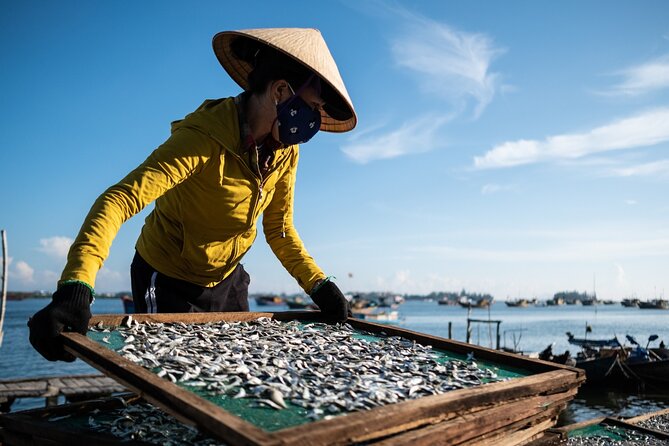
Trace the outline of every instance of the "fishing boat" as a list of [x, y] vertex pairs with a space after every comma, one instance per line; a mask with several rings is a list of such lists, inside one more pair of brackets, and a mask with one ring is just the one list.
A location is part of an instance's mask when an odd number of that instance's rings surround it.
[[621, 305], [624, 307], [638, 307], [639, 301], [639, 299], [635, 298], [626, 298], [621, 301]]
[[298, 309], [317, 310], [319, 309], [317, 305], [301, 297], [297, 297], [295, 298], [286, 300], [285, 303], [290, 309]]
[[531, 304], [529, 300], [520, 298], [522, 299], [518, 299], [510, 301], [509, 300], [505, 301], [506, 306], [511, 307], [527, 307]]
[[577, 338], [570, 332], [566, 332], [567, 337], [570, 344], [582, 347], [596, 348], [609, 347], [609, 348], [622, 347], [622, 345], [616, 337], [609, 339], [600, 340], [594, 339], [581, 338]]
[[354, 318], [359, 319], [373, 321], [395, 321], [399, 319], [399, 312], [396, 310], [379, 307], [367, 307], [369, 308], [356, 309], [352, 310], [352, 314]]
[[285, 303], [283, 298], [279, 296], [273, 295], [264, 295], [255, 297], [256, 304], [260, 306], [281, 305]]
[[644, 382], [655, 384], [664, 385], [669, 384], [669, 358], [662, 356], [655, 352], [656, 349], [648, 349], [651, 342], [655, 341], [660, 337], [654, 334], [649, 337], [645, 347], [642, 347], [632, 336], [628, 335], [626, 337], [634, 347], [627, 350], [625, 364], [635, 376]]
[[131, 314], [135, 313], [135, 310], [134, 301], [131, 295], [127, 293], [121, 293], [119, 296], [122, 302], [125, 314]]
[[659, 299], [655, 299], [648, 301], [639, 301], [637, 306], [641, 309], [669, 309], [669, 300]]
[[546, 301], [546, 305], [549, 306], [560, 306], [565, 305], [565, 300], [561, 297], [555, 297], [552, 299], [550, 299]]
[[649, 337], [645, 346], [641, 346], [632, 335], [625, 335], [632, 347], [624, 347], [617, 338], [604, 340], [580, 339], [567, 332], [568, 342], [573, 345], [581, 346], [582, 350], [576, 357], [576, 367], [585, 370], [587, 379], [586, 383], [590, 385], [603, 385], [617, 383], [666, 386], [669, 382], [669, 355], [664, 355], [665, 348], [653, 349], [648, 348], [651, 342], [658, 340], [659, 336], [654, 334]]
[[577, 358], [575, 366], [586, 372], [586, 383], [589, 385], [600, 385], [611, 382], [618, 382], [626, 380], [633, 380], [633, 377], [625, 367], [624, 363], [620, 360], [617, 354], [613, 354], [609, 356], [599, 357], [585, 357]]
[[459, 305], [465, 308], [488, 308], [492, 302], [492, 299], [488, 298], [483, 298], [476, 300], [470, 298], [466, 298], [458, 301]]

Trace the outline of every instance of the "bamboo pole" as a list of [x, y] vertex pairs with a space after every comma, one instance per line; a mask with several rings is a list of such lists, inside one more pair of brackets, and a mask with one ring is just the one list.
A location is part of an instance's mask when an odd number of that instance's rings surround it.
[[6, 234], [5, 230], [1, 230], [2, 246], [3, 265], [2, 282], [1, 309], [0, 307], [0, 347], [2, 346], [3, 336], [4, 336], [3, 329], [5, 315], [6, 305], [7, 282], [8, 272], [7, 250], [6, 239]]

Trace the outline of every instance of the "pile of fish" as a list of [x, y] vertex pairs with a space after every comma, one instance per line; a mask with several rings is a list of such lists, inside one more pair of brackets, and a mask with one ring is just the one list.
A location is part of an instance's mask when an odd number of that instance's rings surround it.
[[665, 414], [663, 415], [658, 415], [650, 418], [644, 421], [638, 423], [638, 425], [645, 428], [652, 429], [664, 432], [669, 433], [669, 414]]
[[[569, 446], [669, 446], [669, 441], [663, 440], [653, 436], [636, 431], [623, 431], [619, 429], [615, 429], [611, 432], [616, 436], [614, 437], [603, 435], [572, 437], [562, 444]], [[617, 440], [615, 437], [623, 437]]]
[[[164, 413], [148, 403], [142, 402], [103, 412], [96, 410], [89, 416], [88, 424], [92, 430], [106, 434], [110, 433], [124, 441], [131, 440], [166, 446], [208, 446], [223, 445], [225, 444], [205, 437], [194, 428], [183, 424], [173, 417]], [[97, 416], [101, 413], [105, 416]]]
[[[129, 317], [117, 328], [125, 343], [116, 351], [129, 360], [151, 370], [161, 377], [212, 395], [225, 395], [231, 398], [252, 398], [252, 405], [282, 410], [292, 405], [305, 409], [307, 418], [318, 419], [345, 412], [364, 410], [383, 405], [501, 380], [492, 369], [479, 368], [471, 354], [468, 360], [447, 359], [430, 348], [400, 337], [382, 336], [374, 340], [363, 339], [349, 324], [301, 323], [296, 321], [284, 322], [263, 318], [249, 322], [221, 322], [201, 324], [167, 323], [138, 323]], [[100, 324], [92, 330], [104, 332], [102, 342], [109, 342], [108, 329]]]

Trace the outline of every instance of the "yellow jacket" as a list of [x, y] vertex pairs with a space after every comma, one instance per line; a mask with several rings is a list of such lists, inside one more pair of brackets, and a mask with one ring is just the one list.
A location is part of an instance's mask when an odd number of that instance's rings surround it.
[[233, 97], [207, 101], [183, 120], [173, 123], [171, 137], [159, 147], [139, 166], [118, 183], [105, 191], [94, 203], [70, 251], [61, 280], [79, 280], [94, 286], [96, 275], [108, 255], [111, 243], [122, 223], [156, 199], [155, 208], [146, 220], [135, 248], [147, 262], [163, 274], [203, 286], [215, 286], [230, 274], [255, 240], [257, 218], [263, 213], [263, 227], [266, 239], [277, 258], [305, 291], [309, 292], [317, 280], [326, 277], [307, 252], [293, 224], [293, 194], [299, 153], [297, 145], [277, 150], [270, 168], [261, 181], [241, 156], [240, 126]]

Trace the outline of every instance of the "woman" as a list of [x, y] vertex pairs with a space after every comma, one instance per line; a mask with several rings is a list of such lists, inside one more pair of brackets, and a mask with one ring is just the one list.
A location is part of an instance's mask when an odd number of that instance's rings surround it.
[[257, 219], [262, 213], [264, 234], [275, 255], [331, 321], [343, 321], [351, 314], [343, 294], [310, 257], [293, 225], [293, 195], [298, 157], [298, 144], [307, 142], [318, 130], [344, 132], [353, 129], [357, 120], [353, 107], [333, 59], [319, 31], [312, 29], [259, 29], [218, 33], [213, 40], [215, 54], [226, 71], [245, 91], [237, 97], [205, 101], [195, 112], [172, 124], [172, 136], [120, 182], [107, 190], [96, 200], [68, 254], [68, 260], [51, 303], [29, 320], [31, 344], [47, 359], [72, 361], [74, 357], [64, 351], [57, 337], [62, 330], [86, 333], [89, 320], [95, 277], [121, 224], [155, 199], [155, 208], [147, 218], [137, 243], [131, 270], [133, 298], [136, 312], [248, 311], [248, 275], [239, 262], [255, 240]]

